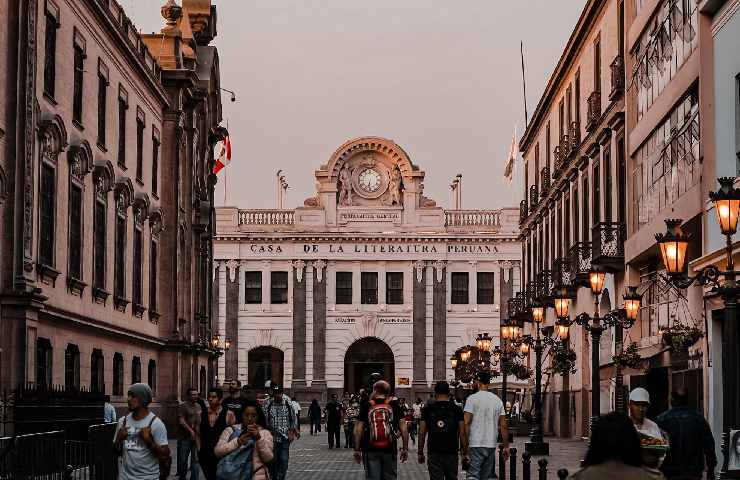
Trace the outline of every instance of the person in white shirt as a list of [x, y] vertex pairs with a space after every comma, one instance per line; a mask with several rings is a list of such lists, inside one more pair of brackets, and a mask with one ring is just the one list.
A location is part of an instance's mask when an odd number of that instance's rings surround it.
[[509, 456], [509, 442], [508, 427], [503, 404], [499, 397], [488, 391], [490, 380], [490, 372], [482, 371], [477, 374], [478, 392], [468, 397], [464, 409], [464, 421], [468, 435], [469, 457], [465, 459], [469, 464], [467, 480], [485, 480], [495, 477], [495, 461], [498, 430], [501, 430], [503, 455], [505, 461]]
[[[650, 405], [649, 391], [639, 386], [631, 391], [629, 399], [629, 407], [630, 417], [640, 437], [650, 437], [658, 439], [667, 444], [667, 439], [657, 424], [645, 416]], [[646, 467], [654, 469], [660, 465], [662, 455], [642, 449], [643, 462]]]
[[301, 407], [298, 401], [294, 400], [291, 400], [291, 406], [292, 406], [296, 416], [297, 428], [297, 430], [300, 437], [300, 419]]

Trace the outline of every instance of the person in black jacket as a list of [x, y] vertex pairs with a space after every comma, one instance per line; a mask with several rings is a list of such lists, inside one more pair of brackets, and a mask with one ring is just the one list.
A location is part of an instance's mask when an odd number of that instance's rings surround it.
[[309, 407], [309, 412], [308, 412], [310, 424], [310, 435], [318, 435], [321, 431], [321, 424], [322, 410], [316, 398], [314, 398], [311, 403]]
[[714, 440], [711, 430], [707, 422], [699, 412], [688, 406], [688, 391], [684, 388], [679, 388], [672, 393], [672, 408], [658, 416], [656, 424], [669, 435], [670, 448], [660, 468], [668, 479], [697, 480], [702, 478], [706, 468], [706, 478], [714, 478], [714, 471], [717, 463]]
[[232, 412], [222, 406], [223, 392], [219, 387], [213, 387], [208, 390], [207, 394], [208, 408], [202, 410], [200, 433], [200, 439], [199, 462], [204, 475], [207, 480], [216, 480], [216, 471], [218, 459], [215, 455], [214, 450], [221, 434], [226, 427], [235, 423], [235, 418]]

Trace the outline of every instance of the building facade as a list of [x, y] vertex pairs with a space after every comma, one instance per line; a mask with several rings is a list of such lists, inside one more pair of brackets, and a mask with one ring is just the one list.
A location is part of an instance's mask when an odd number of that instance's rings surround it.
[[[106, 392], [116, 405], [124, 405], [127, 385], [141, 381], [151, 384], [158, 408], [180, 399], [180, 389], [173, 361], [197, 349], [199, 362], [206, 365], [214, 351], [200, 348], [199, 338], [182, 333], [200, 322], [195, 313], [210, 311], [206, 275], [196, 278], [196, 272], [208, 272], [209, 247], [193, 241], [182, 242], [186, 250], [176, 258], [166, 256], [182, 235], [177, 227], [189, 230], [205, 211], [204, 232], [210, 236], [210, 210], [192, 207], [195, 198], [185, 193], [185, 201], [173, 199], [173, 189], [197, 189], [198, 199], [207, 202], [212, 145], [220, 117], [217, 56], [207, 45], [213, 35], [197, 37], [195, 24], [210, 25], [215, 34], [215, 10], [208, 1], [186, 1], [183, 8], [170, 1], [163, 10], [168, 38], [181, 55], [196, 51], [191, 62], [183, 61], [175, 67], [162, 63], [164, 42], [148, 46], [116, 1], [2, 0], [2, 45], [18, 45], [17, 57], [4, 55], [0, 83], [0, 264], [0, 320], [3, 329], [0, 384], [8, 390], [25, 383]], [[197, 309], [175, 309], [173, 278], [177, 268], [179, 281], [198, 285], [198, 291], [187, 292], [207, 303]], [[195, 98], [187, 98], [171, 86], [178, 75], [186, 81]], [[180, 169], [179, 185], [169, 176]]]
[[268, 381], [284, 384], [300, 400], [346, 391], [355, 392], [367, 384], [370, 373], [380, 372], [405, 396], [429, 392], [434, 381], [455, 378], [448, 359], [459, 347], [472, 343], [478, 333], [489, 332], [497, 342], [501, 308], [519, 289], [521, 248], [517, 240], [517, 213], [514, 208], [482, 211], [445, 210], [423, 194], [424, 172], [412, 163], [406, 152], [391, 140], [367, 136], [346, 142], [316, 171], [317, 193], [294, 210], [244, 210], [229, 207], [217, 208], [214, 279], [220, 336], [230, 340], [230, 349], [218, 364], [218, 380], [238, 379], [260, 388]]

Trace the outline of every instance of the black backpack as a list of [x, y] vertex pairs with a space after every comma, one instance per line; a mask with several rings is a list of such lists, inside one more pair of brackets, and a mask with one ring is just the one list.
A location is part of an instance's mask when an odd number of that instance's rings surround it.
[[429, 421], [427, 427], [428, 431], [433, 434], [447, 434], [456, 433], [459, 427], [458, 424], [458, 419], [456, 415], [455, 405], [450, 402], [435, 402], [435, 403], [427, 407]]

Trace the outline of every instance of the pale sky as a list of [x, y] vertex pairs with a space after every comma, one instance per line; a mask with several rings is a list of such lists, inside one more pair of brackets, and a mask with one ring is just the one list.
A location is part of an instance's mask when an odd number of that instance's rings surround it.
[[[314, 193], [314, 172], [347, 139], [369, 135], [391, 138], [409, 154], [413, 163], [426, 172], [425, 194], [444, 207], [451, 206], [450, 181], [458, 172], [463, 175], [463, 208], [488, 209], [519, 205], [519, 181], [510, 186], [502, 177], [515, 123], [519, 137], [524, 131], [524, 121], [519, 42], [524, 41], [528, 105], [530, 117], [586, 0], [265, 0], [213, 0], [218, 8], [218, 36], [214, 44], [219, 48], [222, 87], [236, 91], [238, 101], [231, 103], [228, 94], [223, 94], [224, 116], [231, 134], [233, 153], [231, 165], [220, 173], [216, 193], [217, 206], [223, 204], [226, 183], [226, 204], [246, 208], [276, 208], [275, 172], [282, 168], [290, 185], [285, 202], [287, 208], [299, 206]], [[158, 11], [164, 0], [118, 0], [142, 32], [158, 31], [164, 23]]]

